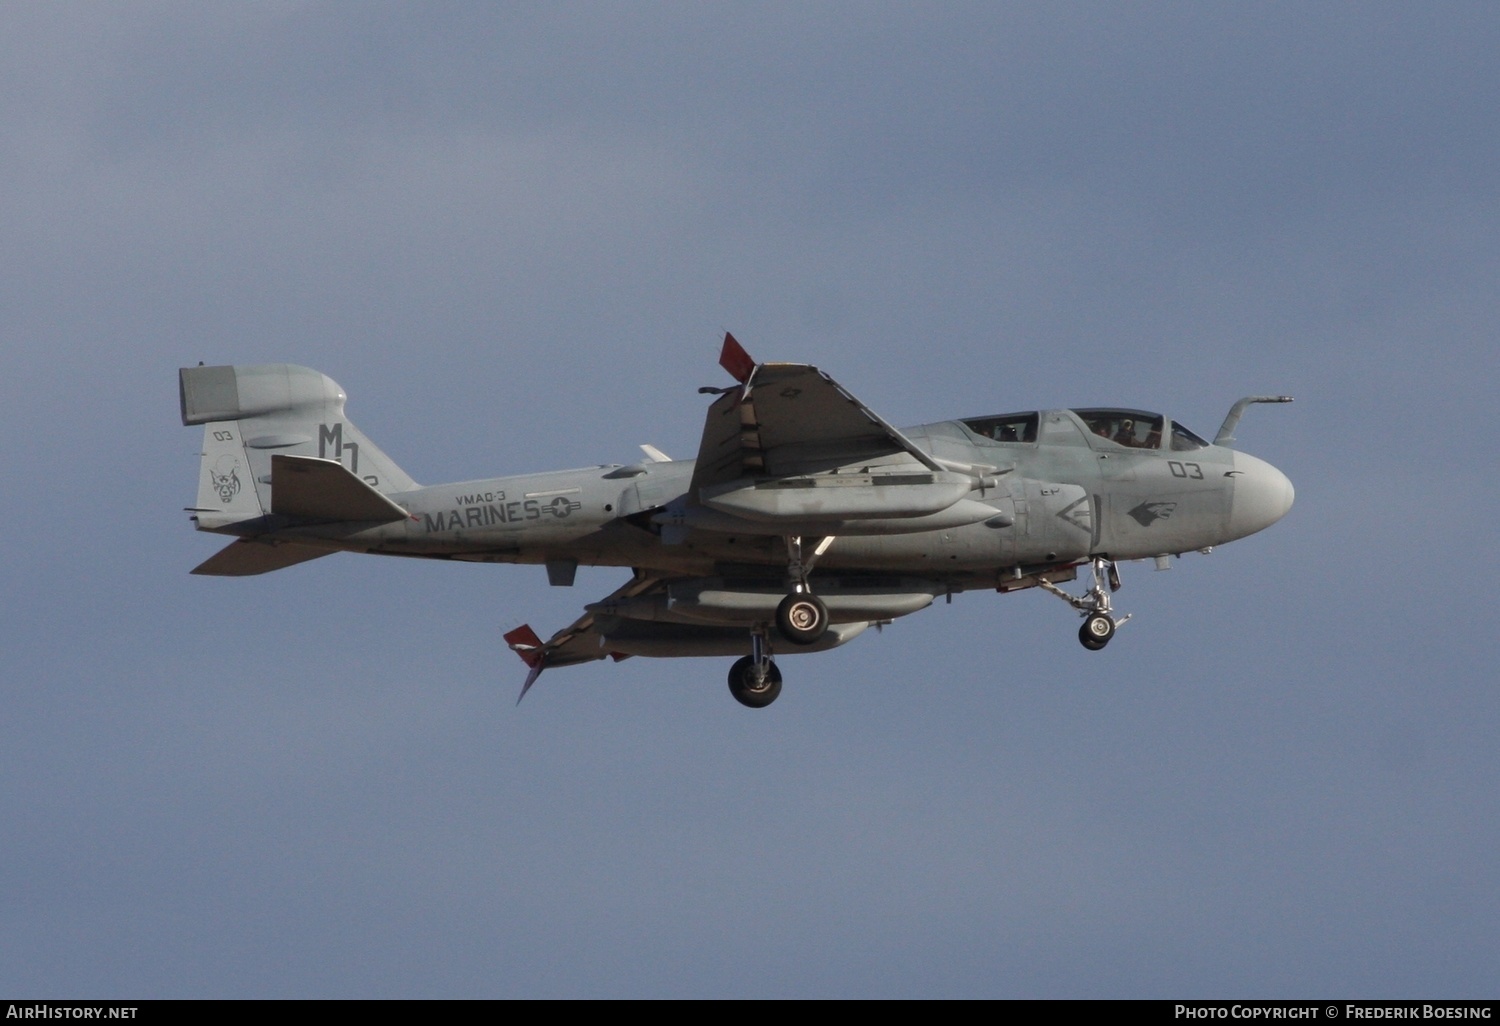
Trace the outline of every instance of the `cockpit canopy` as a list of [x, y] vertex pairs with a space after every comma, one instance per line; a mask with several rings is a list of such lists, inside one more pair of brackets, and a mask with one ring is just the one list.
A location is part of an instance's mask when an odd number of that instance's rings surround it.
[[[1160, 450], [1165, 419], [1161, 414], [1130, 409], [1087, 408], [1072, 410], [1093, 434], [1129, 448]], [[1174, 451], [1190, 451], [1206, 447], [1208, 443], [1185, 427], [1175, 422], [1170, 423], [1170, 448]]]
[[1190, 451], [1207, 447], [1210, 444], [1179, 423], [1172, 421], [1171, 428], [1170, 448], [1174, 451]]
[[[1161, 414], [1131, 409], [1083, 408], [1072, 411], [1092, 434], [1122, 446], [1135, 449], [1160, 450], [1162, 446], [1164, 427], [1168, 427], [1169, 448], [1173, 451], [1190, 451], [1206, 447], [1208, 443], [1182, 425], [1168, 420]], [[1005, 443], [1035, 443], [1038, 435], [1039, 413], [1033, 411], [962, 420], [962, 424], [976, 434], [991, 441]]]
[[1162, 415], [1140, 410], [1089, 408], [1073, 410], [1092, 434], [1129, 448], [1146, 449], [1160, 449], [1164, 419]]
[[1036, 411], [970, 419], [961, 421], [968, 429], [984, 438], [1000, 442], [1011, 442], [1034, 443], [1037, 438], [1039, 414]]

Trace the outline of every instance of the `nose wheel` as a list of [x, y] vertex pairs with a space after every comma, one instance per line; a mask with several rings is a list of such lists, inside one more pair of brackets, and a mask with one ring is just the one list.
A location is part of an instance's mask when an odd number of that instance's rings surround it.
[[750, 708], [764, 708], [776, 700], [782, 689], [782, 673], [772, 660], [769, 639], [766, 625], [756, 625], [751, 634], [752, 654], [739, 658], [732, 666], [728, 675], [728, 685], [732, 695], [740, 703]]
[[1101, 613], [1097, 613], [1089, 616], [1080, 627], [1079, 638], [1084, 647], [1092, 651], [1096, 651], [1103, 648], [1115, 634], [1117, 628], [1115, 622], [1108, 616]]
[[1114, 562], [1097, 556], [1091, 563], [1092, 585], [1085, 595], [1078, 597], [1072, 596], [1044, 578], [1038, 582], [1044, 589], [1059, 597], [1081, 612], [1085, 619], [1078, 633], [1081, 644], [1092, 652], [1103, 649], [1115, 635], [1118, 627], [1130, 619], [1130, 613], [1117, 619], [1112, 615], [1110, 593], [1121, 586], [1118, 571]]
[[763, 676], [758, 677], [753, 657], [745, 655], [735, 662], [730, 670], [728, 678], [729, 688], [734, 698], [743, 705], [750, 708], [763, 708], [774, 702], [782, 690], [782, 674], [774, 662], [768, 662]]

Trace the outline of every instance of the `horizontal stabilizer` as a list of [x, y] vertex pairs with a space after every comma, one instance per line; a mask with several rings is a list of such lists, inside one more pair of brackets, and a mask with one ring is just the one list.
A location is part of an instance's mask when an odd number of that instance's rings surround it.
[[352, 473], [337, 461], [306, 456], [275, 454], [272, 458], [272, 514], [328, 520], [391, 522], [406, 519], [409, 513]]
[[296, 544], [240, 539], [223, 549], [191, 571], [194, 575], [223, 576], [248, 576], [262, 574], [332, 554], [329, 550]]

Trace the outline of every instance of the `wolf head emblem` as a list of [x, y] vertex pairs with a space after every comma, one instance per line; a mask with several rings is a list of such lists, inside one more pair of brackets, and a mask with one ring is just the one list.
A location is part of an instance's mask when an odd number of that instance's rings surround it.
[[1128, 515], [1135, 519], [1141, 526], [1148, 527], [1158, 520], [1169, 519], [1176, 508], [1176, 502], [1145, 502], [1128, 511]]
[[237, 458], [229, 455], [222, 455], [209, 470], [212, 485], [217, 492], [222, 503], [228, 505], [241, 490], [241, 484], [237, 472], [239, 462]]

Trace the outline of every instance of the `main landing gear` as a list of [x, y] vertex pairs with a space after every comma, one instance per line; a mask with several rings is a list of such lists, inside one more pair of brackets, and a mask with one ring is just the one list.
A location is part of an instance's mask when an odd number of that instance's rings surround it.
[[1078, 633], [1081, 644], [1092, 652], [1103, 649], [1114, 636], [1118, 627], [1130, 619], [1130, 613], [1117, 619], [1112, 615], [1110, 593], [1122, 587], [1116, 564], [1107, 559], [1097, 556], [1091, 561], [1092, 585], [1083, 597], [1072, 596], [1044, 578], [1038, 582], [1044, 589], [1061, 598], [1083, 614], [1085, 618]]
[[800, 645], [812, 645], [822, 638], [827, 629], [829, 616], [826, 606], [820, 599], [808, 592], [802, 591], [787, 595], [780, 603], [776, 611], [776, 625], [781, 634], [792, 643]]
[[751, 708], [765, 708], [779, 696], [782, 686], [782, 674], [772, 659], [767, 627], [758, 624], [752, 632], [752, 654], [741, 658], [734, 663], [729, 672], [728, 685], [733, 697], [742, 704]]
[[[835, 539], [831, 536], [820, 538], [809, 557], [804, 562], [801, 536], [787, 536], [789, 593], [778, 604], [774, 618], [776, 632], [787, 641], [798, 646], [810, 646], [822, 640], [830, 624], [829, 610], [824, 602], [812, 593], [807, 577], [817, 560], [826, 552]], [[730, 669], [728, 683], [733, 697], [743, 705], [753, 708], [765, 708], [779, 696], [782, 685], [782, 674], [772, 659], [770, 623], [758, 623], [751, 630], [752, 653], [736, 661]]]
[[819, 557], [827, 550], [834, 540], [832, 536], [821, 538], [811, 556], [804, 562], [802, 555], [802, 540], [799, 535], [785, 538], [788, 549], [788, 578], [791, 582], [791, 591], [778, 605], [775, 617], [776, 627], [788, 641], [798, 645], [811, 645], [820, 640], [829, 626], [829, 614], [826, 605], [812, 593], [808, 580], [808, 575]]

